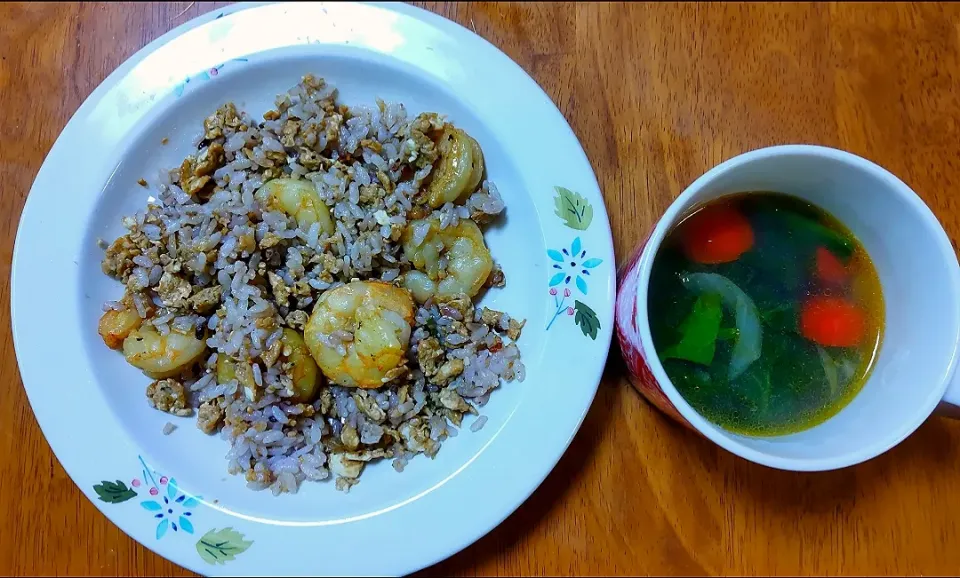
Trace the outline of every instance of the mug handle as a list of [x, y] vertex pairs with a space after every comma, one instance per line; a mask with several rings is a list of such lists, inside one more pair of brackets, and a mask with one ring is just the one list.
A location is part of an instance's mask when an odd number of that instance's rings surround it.
[[943, 397], [934, 412], [937, 415], [954, 419], [960, 419], [960, 370], [956, 370], [951, 378]]

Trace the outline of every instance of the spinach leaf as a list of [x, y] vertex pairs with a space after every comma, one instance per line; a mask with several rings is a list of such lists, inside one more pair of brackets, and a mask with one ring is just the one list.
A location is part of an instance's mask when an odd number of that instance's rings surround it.
[[814, 252], [816, 245], [801, 242], [786, 226], [775, 210], [760, 209], [750, 215], [750, 220], [754, 227], [755, 243], [753, 250], [743, 254], [740, 259], [732, 264], [734, 268], [741, 268], [742, 272], [735, 270], [731, 276], [754, 299], [760, 301], [768, 299], [782, 301], [796, 292], [803, 285], [808, 273], [803, 255]]
[[726, 327], [720, 329], [718, 333], [718, 340], [723, 341], [736, 341], [739, 337], [739, 330], [735, 327]]
[[723, 420], [723, 416], [711, 413], [711, 409], [715, 405], [718, 398], [723, 396], [724, 385], [715, 381], [712, 377], [709, 368], [686, 361], [675, 359], [665, 359], [662, 363], [667, 374], [676, 388], [690, 404], [705, 415], [710, 414], [712, 419]]
[[772, 331], [767, 333], [761, 362], [770, 377], [767, 401], [760, 423], [769, 431], [774, 431], [793, 428], [798, 421], [821, 409], [831, 396], [829, 377], [825, 373], [824, 363], [815, 345], [792, 332], [776, 332]]
[[854, 242], [842, 233], [813, 220], [788, 211], [781, 211], [781, 215], [788, 227], [792, 228], [799, 234], [803, 234], [817, 239], [843, 259], [849, 258], [855, 250]]
[[814, 344], [794, 333], [778, 333], [770, 335], [769, 348], [765, 352], [769, 366], [776, 369], [778, 375], [784, 376], [781, 382], [775, 388], [784, 390], [799, 405], [793, 411], [800, 411], [819, 408], [829, 398], [830, 388], [821, 357]]
[[694, 303], [692, 310], [680, 326], [681, 336], [680, 340], [676, 345], [666, 348], [661, 354], [661, 359], [681, 359], [704, 365], [710, 365], [713, 360], [723, 312], [719, 295], [712, 293], [707, 293], [699, 296]]
[[743, 418], [749, 418], [759, 424], [763, 424], [763, 418], [769, 407], [773, 388], [772, 383], [770, 367], [762, 363], [754, 363], [744, 371], [744, 373], [731, 383], [731, 391], [740, 399], [741, 411], [746, 414]]
[[760, 314], [761, 322], [772, 330], [787, 333], [798, 333], [798, 327], [796, 305], [792, 303], [783, 303], [768, 308], [765, 303], [762, 305], [758, 303], [758, 307]]
[[714, 273], [691, 273], [682, 275], [682, 280], [685, 287], [698, 294], [717, 293], [725, 307], [733, 312], [738, 332], [738, 338], [734, 345], [729, 365], [728, 379], [735, 379], [751, 364], [760, 357], [762, 342], [762, 330], [757, 309], [752, 299], [739, 287], [727, 277]]
[[813, 245], [824, 245], [839, 257], [844, 260], [851, 256], [855, 248], [855, 242], [845, 234], [819, 222], [815, 216], [805, 214], [795, 206], [785, 210], [781, 210], [774, 200], [759, 199], [756, 203], [757, 213], [774, 222], [791, 236]]
[[684, 320], [691, 310], [696, 299], [695, 295], [685, 290], [680, 280], [680, 275], [676, 268], [682, 261], [683, 257], [677, 248], [670, 246], [664, 246], [656, 257], [656, 261], [651, 273], [648, 305], [647, 306], [652, 337], [658, 351], [679, 341], [681, 336], [680, 328]]

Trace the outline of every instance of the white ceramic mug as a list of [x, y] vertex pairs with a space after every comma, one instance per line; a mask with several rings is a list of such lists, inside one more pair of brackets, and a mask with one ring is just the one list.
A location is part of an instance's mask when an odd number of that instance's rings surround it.
[[[960, 375], [956, 374], [960, 344], [960, 266], [950, 241], [934, 214], [912, 190], [890, 172], [856, 155], [825, 147], [794, 145], [765, 148], [742, 154], [715, 167], [691, 184], [672, 204], [620, 273], [616, 312], [617, 334], [635, 386], [656, 406], [729, 451], [754, 462], [781, 469], [806, 471], [835, 469], [859, 463], [879, 455], [907, 437], [937, 409], [960, 415]], [[822, 424], [798, 433], [775, 437], [750, 437], [731, 433], [706, 420], [686, 402], [668, 378], [654, 350], [647, 314], [647, 293], [654, 257], [670, 229], [694, 207], [726, 194], [758, 190], [775, 191], [800, 197], [828, 211], [853, 231], [872, 258], [880, 277], [886, 305], [883, 340], [874, 369], [864, 387], [846, 407]]]

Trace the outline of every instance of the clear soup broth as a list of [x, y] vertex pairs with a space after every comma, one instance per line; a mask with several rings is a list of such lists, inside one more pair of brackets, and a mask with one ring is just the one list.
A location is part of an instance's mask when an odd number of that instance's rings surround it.
[[861, 389], [869, 376], [883, 337], [884, 302], [878, 275], [870, 258], [854, 235], [827, 212], [802, 200], [781, 193], [751, 192], [724, 197], [696, 209], [669, 232], [654, 261], [649, 291], [648, 312], [653, 339], [659, 359], [671, 381], [689, 403], [706, 418], [731, 432], [759, 436], [785, 435], [813, 427], [839, 412]]

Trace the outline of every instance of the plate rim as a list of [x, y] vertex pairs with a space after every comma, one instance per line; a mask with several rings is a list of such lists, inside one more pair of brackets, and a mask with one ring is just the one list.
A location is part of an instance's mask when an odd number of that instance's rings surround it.
[[[582, 424], [591, 406], [601, 379], [612, 340], [615, 279], [615, 259], [612, 234], [603, 197], [591, 164], [578, 138], [550, 97], [520, 66], [487, 40], [454, 22], [431, 12], [405, 4], [360, 3], [355, 5], [367, 5], [408, 16], [452, 35], [464, 35], [480, 41], [501, 58], [503, 64], [526, 78], [530, 89], [536, 87], [541, 104], [573, 141], [594, 187], [586, 193], [595, 197], [594, 214], [602, 225], [606, 244], [599, 252], [610, 261], [604, 306], [599, 312], [606, 323], [600, 327], [596, 343], [603, 353], [596, 362], [596, 380], [589, 387], [589, 396], [567, 438], [556, 445], [556, 456], [543, 460], [544, 468], [531, 483], [524, 484], [524, 489], [513, 492], [510, 505], [500, 507], [502, 515], [490, 517], [490, 521], [471, 531], [457, 544], [449, 546], [444, 553], [435, 553], [401, 569], [405, 573], [422, 569], [452, 556], [486, 535], [514, 512], [543, 482], [563, 456]], [[147, 548], [170, 561], [199, 573], [208, 573], [222, 566], [202, 566], [196, 561], [183, 559], [157, 547], [157, 543], [141, 539], [127, 528], [128, 524], [119, 522], [120, 516], [106, 504], [94, 498], [84, 484], [78, 468], [74, 466], [68, 468], [48, 433], [53, 424], [48, 420], [42, 420], [36, 408], [44, 403], [33, 395], [24, 372], [25, 347], [23, 333], [17, 329], [24, 323], [16, 311], [22, 307], [23, 295], [18, 288], [24, 253], [25, 224], [30, 225], [39, 195], [34, 194], [42, 175], [52, 170], [49, 163], [63, 146], [63, 138], [82, 115], [86, 114], [145, 58], [185, 33], [220, 17], [275, 4], [271, 2], [237, 4], [208, 12], [180, 25], [155, 39], [129, 57], [112, 72], [94, 89], [68, 121], [53, 144], [38, 172], [22, 211], [15, 240], [11, 266], [11, 325], [15, 350], [22, 381], [32, 410], [50, 448], [75, 485], [109, 520], [126, 534]], [[225, 570], [236, 570], [237, 566], [228, 566]]]

